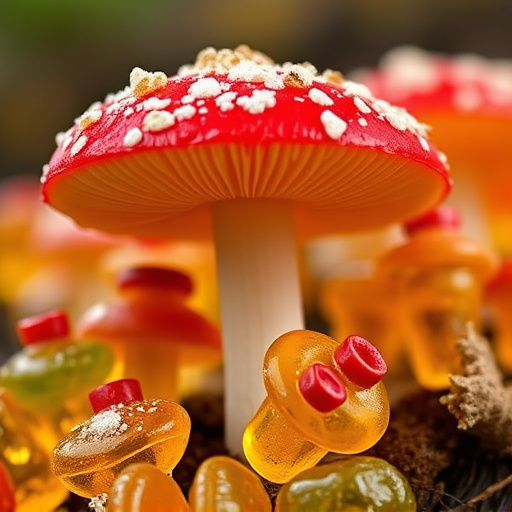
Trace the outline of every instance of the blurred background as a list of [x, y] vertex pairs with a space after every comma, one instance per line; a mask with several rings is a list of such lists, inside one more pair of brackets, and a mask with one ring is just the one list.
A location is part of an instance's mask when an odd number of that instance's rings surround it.
[[[91, 103], [127, 86], [130, 70], [136, 66], [149, 70], [160, 70], [172, 76], [182, 64], [193, 62], [197, 53], [206, 46], [231, 47], [244, 43], [268, 54], [276, 61], [311, 62], [320, 70], [331, 68], [348, 73], [358, 68], [376, 66], [383, 53], [398, 45], [411, 44], [432, 51], [451, 54], [474, 53], [491, 58], [512, 58], [512, 2], [505, 0], [268, 0], [251, 1], [231, 0], [90, 0], [86, 2], [63, 0], [0, 0], [0, 179], [25, 175], [38, 178], [55, 147], [55, 134], [70, 127], [74, 118], [81, 114]], [[0, 360], [11, 348], [8, 343], [0, 344]], [[1, 325], [8, 324], [5, 313]]]

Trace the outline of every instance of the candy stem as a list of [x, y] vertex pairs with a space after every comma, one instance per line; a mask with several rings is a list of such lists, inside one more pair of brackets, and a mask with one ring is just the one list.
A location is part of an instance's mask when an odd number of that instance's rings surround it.
[[334, 356], [337, 365], [348, 379], [354, 384], [365, 389], [372, 387], [380, 381], [387, 372], [387, 365], [378, 350], [369, 342], [360, 336], [352, 335], [347, 338], [337, 349]]
[[301, 394], [308, 403], [319, 412], [326, 413], [335, 409], [344, 403], [347, 397], [345, 386], [343, 382], [333, 369], [320, 363], [314, 363], [301, 373], [298, 384]]

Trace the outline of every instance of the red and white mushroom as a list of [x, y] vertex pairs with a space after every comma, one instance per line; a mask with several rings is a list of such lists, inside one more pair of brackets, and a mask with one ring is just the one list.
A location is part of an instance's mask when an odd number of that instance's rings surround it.
[[450, 189], [450, 181], [443, 157], [428, 141], [425, 127], [403, 110], [373, 97], [366, 87], [343, 79], [339, 73], [330, 71], [319, 74], [310, 63], [277, 65], [265, 55], [243, 46], [233, 50], [204, 49], [194, 65], [181, 68], [175, 77], [133, 69], [129, 87], [93, 106], [77, 120], [71, 129], [58, 137], [58, 146], [42, 176], [44, 200], [80, 224], [112, 233], [163, 239], [213, 236], [215, 241], [221, 306], [225, 369], [226, 441], [230, 450], [240, 452], [243, 429], [265, 396], [261, 366], [267, 347], [282, 333], [304, 327], [295, 256], [295, 237], [377, 228], [418, 214], [441, 201]]
[[448, 201], [462, 212], [468, 232], [484, 242], [493, 243], [500, 252], [509, 254], [512, 250], [512, 238], [509, 233], [512, 217], [509, 188], [512, 151], [512, 59], [493, 59], [471, 54], [452, 55], [431, 53], [416, 47], [404, 46], [395, 48], [383, 56], [378, 66], [374, 69], [355, 72], [354, 77], [369, 86], [374, 94], [406, 109], [423, 122], [432, 127], [432, 139], [448, 156], [455, 185]]

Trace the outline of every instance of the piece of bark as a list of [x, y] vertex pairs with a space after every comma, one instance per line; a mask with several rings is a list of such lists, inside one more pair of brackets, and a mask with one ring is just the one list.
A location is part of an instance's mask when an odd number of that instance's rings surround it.
[[505, 387], [503, 377], [498, 367], [489, 342], [475, 331], [472, 325], [468, 324], [466, 334], [458, 339], [457, 347], [461, 356], [462, 368], [462, 375], [454, 375], [450, 377], [450, 389], [448, 394], [441, 397], [440, 401], [457, 420], [459, 429], [466, 431], [479, 439], [482, 448], [495, 451], [503, 455], [512, 455], [512, 387]]

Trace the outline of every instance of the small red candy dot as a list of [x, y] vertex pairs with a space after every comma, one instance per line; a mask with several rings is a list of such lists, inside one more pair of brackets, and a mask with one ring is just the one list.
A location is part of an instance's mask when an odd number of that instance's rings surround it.
[[99, 386], [89, 393], [89, 399], [95, 414], [107, 409], [113, 405], [124, 404], [135, 401], [143, 401], [143, 395], [139, 381], [135, 379], [122, 379]]
[[368, 340], [356, 335], [351, 335], [337, 348], [334, 357], [336, 363], [348, 380], [359, 387], [367, 389], [373, 386], [379, 382], [387, 372], [387, 365], [379, 352]]
[[333, 369], [320, 363], [314, 363], [301, 373], [298, 384], [299, 390], [306, 402], [319, 412], [326, 413], [331, 411], [343, 404], [346, 399], [346, 389], [343, 382]]
[[70, 331], [68, 316], [64, 311], [57, 310], [21, 319], [17, 322], [16, 327], [19, 339], [23, 345], [27, 345], [67, 337]]

